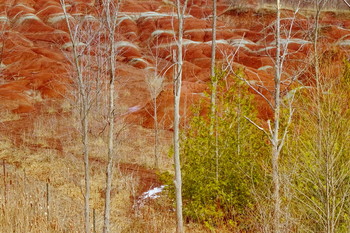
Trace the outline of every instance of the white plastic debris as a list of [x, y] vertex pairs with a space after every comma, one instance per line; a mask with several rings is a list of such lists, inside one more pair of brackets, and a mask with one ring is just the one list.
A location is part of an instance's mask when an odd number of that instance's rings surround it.
[[143, 207], [148, 200], [152, 200], [160, 197], [159, 194], [163, 191], [166, 186], [167, 185], [163, 185], [159, 187], [156, 187], [145, 192], [138, 198], [133, 207], [134, 210], [137, 210]]
[[140, 199], [142, 200], [149, 199], [147, 198], [151, 199], [155, 199], [159, 197], [158, 193], [162, 192], [165, 187], [165, 185], [162, 185], [162, 186], [154, 188], [150, 190], [143, 193]]

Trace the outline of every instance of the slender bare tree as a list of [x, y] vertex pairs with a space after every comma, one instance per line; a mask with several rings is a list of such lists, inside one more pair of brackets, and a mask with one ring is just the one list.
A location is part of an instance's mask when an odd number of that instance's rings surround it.
[[[216, 95], [217, 84], [217, 80], [215, 76], [215, 70], [216, 50], [216, 34], [217, 14], [217, 1], [215, 0], [213, 0], [212, 19], [212, 36], [211, 55], [211, 60], [210, 75], [212, 87], [211, 100], [211, 111], [212, 117], [215, 115]], [[212, 123], [214, 121], [212, 118]]]
[[[280, 169], [280, 159], [282, 151], [294, 113], [294, 109], [292, 105], [296, 91], [289, 91], [288, 89], [291, 85], [299, 76], [302, 71], [298, 71], [298, 73], [294, 74], [290, 77], [285, 77], [282, 81], [282, 76], [284, 65], [290, 53], [288, 50], [288, 46], [291, 37], [292, 29], [296, 15], [299, 10], [299, 6], [295, 9], [294, 16], [288, 24], [288, 26], [281, 25], [281, 0], [276, 0], [276, 19], [273, 24], [275, 41], [275, 53], [269, 55], [274, 62], [274, 68], [273, 89], [271, 90], [262, 83], [256, 82], [258, 83], [252, 82], [243, 77], [243, 81], [258, 95], [264, 100], [265, 100], [272, 111], [273, 115], [273, 119], [266, 121], [267, 129], [252, 121], [248, 118], [245, 118], [262, 131], [264, 131], [268, 138], [271, 146], [271, 166], [272, 188], [271, 201], [272, 199], [272, 209], [271, 213], [272, 221], [267, 224], [271, 226], [269, 231], [277, 232], [278, 233], [284, 231], [284, 222], [288, 221], [284, 218], [289, 214], [285, 212], [287, 211], [282, 209], [281, 184], [282, 175]], [[283, 32], [286, 39], [281, 40], [282, 28], [287, 30], [283, 31]], [[230, 65], [229, 67], [230, 71], [235, 74], [236, 71]], [[288, 93], [288, 98], [284, 98], [283, 93]], [[285, 114], [281, 115], [282, 109], [286, 109]], [[227, 59], [228, 64], [232, 63], [232, 60]], [[237, 77], [242, 78], [238, 74]], [[262, 90], [267, 92], [263, 93]]]
[[183, 59], [183, 31], [184, 21], [187, 5], [188, 0], [186, 0], [182, 4], [180, 0], [176, 0], [176, 6], [178, 22], [178, 35], [176, 43], [177, 45], [177, 54], [173, 53], [174, 59], [173, 59], [176, 64], [173, 82], [174, 82], [174, 133], [173, 137], [174, 149], [175, 178], [176, 200], [177, 229], [177, 233], [181, 233], [184, 232], [183, 220], [182, 205], [182, 184], [181, 175], [180, 152], [180, 139], [179, 135], [180, 117], [180, 100], [181, 94]]
[[113, 174], [114, 160], [113, 161], [114, 153], [114, 135], [115, 137], [114, 128], [115, 104], [115, 91], [116, 71], [116, 57], [115, 37], [117, 26], [117, 20], [119, 9], [119, 1], [105, 0], [103, 2], [103, 11], [105, 26], [107, 34], [108, 40], [108, 51], [107, 55], [109, 63], [109, 69], [108, 76], [109, 74], [108, 91], [109, 95], [108, 102], [108, 114], [107, 119], [109, 127], [108, 130], [108, 159], [106, 171], [106, 177], [105, 200], [104, 219], [103, 232], [105, 233], [109, 232], [110, 227], [110, 210], [111, 194]]
[[70, 42], [65, 45], [66, 47], [72, 49], [68, 56], [73, 68], [71, 74], [74, 88], [76, 89], [77, 93], [76, 99], [78, 104], [80, 128], [82, 140], [82, 148], [84, 160], [84, 177], [85, 185], [84, 200], [85, 232], [90, 233], [90, 189], [90, 179], [89, 156], [90, 152], [89, 143], [89, 133], [90, 121], [89, 119], [92, 105], [95, 100], [96, 95], [93, 95], [93, 85], [90, 71], [92, 67], [91, 61], [89, 54], [91, 51], [91, 47], [98, 35], [98, 29], [94, 31], [92, 25], [96, 25], [95, 22], [91, 22], [89, 17], [82, 17], [78, 16], [75, 18], [68, 13], [69, 4], [66, 3], [66, 0], [60, 0], [60, 4], [63, 11], [64, 19], [67, 25]]
[[317, 1], [315, 5], [315, 21], [313, 37], [314, 49], [311, 65], [314, 69], [312, 74], [315, 84], [309, 91], [300, 96], [298, 118], [303, 119], [296, 123], [294, 138], [288, 141], [292, 145], [287, 152], [298, 170], [294, 184], [296, 207], [296, 214], [299, 219], [297, 228], [310, 232], [347, 232], [349, 228], [348, 216], [350, 191], [349, 153], [350, 147], [347, 139], [350, 132], [348, 128], [349, 120], [348, 104], [346, 100], [349, 93], [349, 75], [347, 62], [344, 74], [335, 78], [331, 65], [334, 61], [328, 54], [320, 49], [318, 38], [319, 25], [317, 21], [326, 1]]
[[[298, 193], [302, 195], [299, 199], [309, 209], [310, 213], [315, 214], [319, 222], [317, 227], [318, 231], [330, 233], [337, 232], [343, 224], [347, 200], [349, 195], [349, 184], [348, 179], [349, 175], [348, 168], [349, 165], [346, 156], [348, 149], [348, 144], [343, 140], [349, 132], [341, 125], [348, 121], [345, 113], [341, 110], [347, 108], [347, 104], [344, 104], [342, 100], [344, 96], [343, 91], [347, 91], [345, 82], [339, 88], [336, 80], [330, 80], [325, 73], [325, 66], [331, 62], [326, 60], [320, 51], [319, 44], [320, 18], [322, 11], [330, 1], [326, 0], [318, 0], [314, 2], [315, 16], [315, 21], [313, 37], [313, 55], [314, 77], [316, 86], [314, 91], [311, 92], [311, 103], [315, 105], [312, 112], [309, 125], [313, 125], [314, 129], [310, 132], [314, 133], [312, 142], [308, 144], [304, 142], [309, 148], [308, 157], [315, 162], [308, 166], [312, 166], [312, 173], [306, 170], [305, 175], [308, 180], [312, 180], [315, 190], [298, 190]], [[337, 90], [337, 94], [333, 93]], [[336, 118], [333, 114], [337, 114]]]
[[343, 1], [350, 9], [350, 2], [346, 1], [348, 0], [343, 0]]
[[281, 8], [280, 0], [277, 0], [276, 3], [277, 8], [276, 27], [276, 51], [275, 72], [275, 76], [274, 83], [275, 81], [274, 100], [274, 129], [271, 136], [272, 150], [272, 176], [274, 187], [273, 195], [274, 207], [274, 217], [273, 228], [276, 233], [282, 232], [280, 221], [281, 215], [280, 183], [279, 164], [279, 159], [282, 146], [280, 142], [280, 117], [281, 101], [280, 97], [281, 91], [281, 59], [280, 55], [281, 47], [280, 18]]
[[60, 1], [64, 14], [67, 25], [70, 38], [72, 44], [72, 48], [74, 64], [77, 77], [78, 85], [79, 90], [78, 90], [81, 101], [80, 108], [81, 118], [82, 136], [83, 150], [84, 158], [85, 180], [85, 195], [84, 193], [85, 205], [84, 211], [85, 219], [85, 232], [88, 233], [90, 232], [90, 186], [89, 160], [89, 142], [88, 131], [89, 125], [88, 112], [89, 114], [88, 98], [85, 87], [83, 76], [83, 72], [81, 68], [81, 62], [78, 50], [79, 43], [75, 37], [74, 30], [71, 25], [70, 18], [67, 12], [65, 0], [60, 0]]
[[147, 87], [150, 94], [153, 111], [148, 113], [153, 117], [154, 126], [154, 167], [159, 169], [159, 164], [160, 160], [159, 155], [159, 136], [162, 119], [159, 118], [158, 114], [158, 110], [159, 104], [157, 99], [163, 88], [165, 80], [164, 74], [173, 66], [169, 65], [170, 62], [164, 59], [160, 58], [159, 49], [159, 45], [160, 43], [158, 35], [156, 35], [151, 39], [155, 40], [149, 44], [149, 49], [152, 57], [155, 62], [154, 64], [154, 68], [150, 70], [146, 80]]
[[216, 178], [217, 180], [219, 177], [219, 158], [218, 141], [218, 137], [216, 127], [217, 116], [216, 115], [216, 99], [217, 91], [218, 77], [215, 73], [216, 48], [216, 35], [217, 13], [217, 0], [213, 0], [212, 13], [212, 35], [211, 56], [210, 78], [211, 80], [211, 117], [210, 122], [211, 120], [210, 129], [210, 134], [215, 136], [215, 140], [211, 143], [215, 144], [215, 148]]
[[164, 77], [159, 74], [156, 68], [155, 70], [146, 80], [149, 92], [150, 92], [153, 110], [153, 113], [151, 113], [154, 123], [154, 167], [158, 169], [159, 169], [159, 127], [158, 106], [158, 102], [157, 98], [159, 94], [163, 87]]

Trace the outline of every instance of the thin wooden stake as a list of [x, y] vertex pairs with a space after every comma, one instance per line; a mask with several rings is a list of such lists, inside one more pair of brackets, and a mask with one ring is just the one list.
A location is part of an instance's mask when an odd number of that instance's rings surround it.
[[5, 207], [7, 204], [7, 187], [6, 172], [6, 162], [4, 158], [3, 160], [3, 175], [4, 189], [4, 193]]
[[50, 220], [50, 217], [49, 206], [50, 208], [49, 204], [50, 200], [49, 188], [49, 184], [47, 181], [46, 186], [46, 199], [47, 215], [47, 222], [51, 221]]
[[93, 233], [96, 233], [96, 212], [94, 207], [93, 210]]

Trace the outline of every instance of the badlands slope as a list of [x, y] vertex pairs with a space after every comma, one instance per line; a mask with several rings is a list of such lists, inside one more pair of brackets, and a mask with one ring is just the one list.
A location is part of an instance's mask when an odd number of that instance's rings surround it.
[[[33, 115], [48, 101], [63, 99], [70, 80], [68, 72], [70, 65], [66, 55], [72, 48], [59, 0], [0, 0], [1, 69], [0, 74], [0, 104], [2, 111]], [[175, 49], [174, 39], [177, 23], [173, 18], [173, 5], [171, 1], [157, 1], [130, 1], [123, 1], [118, 18], [119, 28], [117, 45], [118, 51], [118, 80], [119, 101], [125, 108], [124, 115], [128, 115], [129, 120], [147, 127], [153, 126], [151, 114], [153, 110], [146, 82], [148, 78], [157, 75], [164, 77], [164, 87], [157, 97], [159, 118], [165, 129], [171, 128], [172, 107], [172, 96], [171, 77], [173, 73], [171, 52]], [[274, 12], [269, 10], [254, 10], [250, 8], [230, 8], [228, 1], [219, 0], [218, 4], [217, 61], [220, 68], [243, 68], [247, 78], [263, 92], [267, 94], [272, 85], [274, 44]], [[182, 114], [187, 111], [193, 102], [203, 98], [209, 79], [209, 68], [211, 52], [211, 1], [194, 0], [189, 3], [185, 20], [184, 37], [185, 56], [182, 101]], [[295, 77], [305, 81], [310, 79], [306, 72], [310, 64], [308, 56], [312, 49], [312, 37], [313, 23], [312, 16], [306, 12], [295, 14], [290, 10], [285, 10], [282, 15], [283, 43], [288, 54], [284, 67], [284, 78]], [[323, 52], [328, 57], [333, 56], [334, 75], [338, 73], [342, 56], [349, 52], [350, 44], [350, 21], [346, 14], [327, 12], [321, 16], [321, 41]], [[75, 0], [68, 5], [68, 13], [74, 17], [89, 17], [91, 21], [98, 21], [98, 1], [90, 0]], [[257, 96], [256, 100], [260, 108], [260, 117], [267, 118], [271, 115], [262, 100]]]
[[[58, 225], [63, 226], [64, 232], [83, 232], [81, 189], [84, 175], [79, 133], [75, 128], [70, 113], [73, 108], [70, 92], [72, 88], [71, 44], [59, 0], [0, 0], [0, 157], [9, 185], [5, 181], [0, 183], [8, 188], [8, 210], [13, 212], [8, 221], [11, 226], [14, 220], [22, 221], [21, 214], [31, 224], [41, 218], [47, 221], [43, 211], [28, 217], [26, 209], [20, 205], [28, 202], [27, 196], [37, 197], [37, 208], [45, 205], [44, 191], [48, 182], [53, 194], [51, 207], [52, 219], [58, 218]], [[117, 69], [118, 115], [135, 124], [126, 127], [118, 148], [121, 175], [116, 174], [113, 204], [112, 222], [120, 227], [133, 229], [135, 225], [130, 219], [130, 210], [134, 200], [143, 192], [160, 184], [157, 175], [144, 167], [153, 167], [154, 145], [153, 131], [148, 129], [153, 127], [153, 106], [147, 84], [148, 79], [155, 76], [164, 77], [163, 88], [157, 96], [159, 124], [166, 130], [160, 132], [160, 160], [162, 170], [172, 170], [172, 161], [167, 155], [171, 139], [172, 115], [172, 52], [175, 48], [174, 41], [177, 23], [173, 18], [173, 3], [165, 0], [124, 0], [118, 18], [117, 48]], [[268, 9], [255, 9], [254, 1], [250, 1], [249, 7], [232, 8], [223, 0], [218, 0], [217, 66], [224, 69], [242, 69], [250, 83], [268, 96], [273, 84], [274, 27], [274, 12]], [[209, 80], [209, 68], [211, 53], [211, 0], [190, 0], [185, 21], [184, 41], [185, 55], [181, 113], [184, 117], [189, 113], [192, 103], [204, 98]], [[290, 10], [284, 10], [282, 16], [283, 45], [288, 54], [285, 61], [283, 74], [285, 91], [288, 92], [289, 78], [298, 79], [300, 83], [312, 84], [312, 51], [312, 32], [314, 24], [311, 11], [301, 11], [296, 15]], [[320, 43], [320, 60], [329, 67], [328, 75], [335, 78], [342, 70], [342, 62], [350, 53], [350, 11], [339, 12], [324, 12], [321, 16]], [[97, 216], [102, 217], [105, 174], [103, 168], [106, 163], [106, 148], [103, 134], [104, 122], [90, 131], [91, 145], [92, 206], [96, 208]], [[85, 19], [93, 25], [98, 22], [98, 0], [74, 0], [67, 7], [68, 14], [75, 18]], [[264, 119], [271, 117], [271, 113], [263, 100], [256, 95], [256, 102], [259, 109], [259, 116]], [[93, 45], [85, 57], [97, 60]], [[164, 221], [156, 232], [175, 224]], [[144, 226], [151, 226], [150, 219], [148, 211]], [[31, 230], [18, 230], [23, 233]], [[161, 212], [169, 214], [168, 209]], [[154, 216], [158, 217], [158, 208]]]

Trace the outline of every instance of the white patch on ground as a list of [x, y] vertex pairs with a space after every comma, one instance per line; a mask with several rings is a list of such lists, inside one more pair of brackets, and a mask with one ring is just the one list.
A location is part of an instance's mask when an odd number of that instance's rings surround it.
[[[193, 32], [210, 32], [213, 30], [211, 28], [207, 28], [203, 29], [197, 28], [199, 29], [192, 29], [183, 31], [186, 33]], [[216, 30], [219, 31], [221, 30]]]
[[30, 13], [31, 14], [26, 14], [20, 17], [19, 18], [16, 22], [17, 24], [21, 24], [25, 21], [27, 20], [31, 20], [32, 19], [40, 22], [42, 20], [40, 19], [35, 15]]
[[[62, 45], [62, 49], [64, 49], [64, 50], [68, 48], [73, 47], [73, 43], [72, 42], [68, 42]], [[79, 42], [77, 45], [77, 47], [82, 46], [86, 46], [86, 44], [82, 42]]]
[[[175, 13], [166, 13], [150, 12], [144, 12], [140, 14], [139, 18], [146, 18], [146, 19], [151, 18], [155, 18], [170, 17], [168, 16], [173, 17], [177, 17], [177, 14]], [[185, 15], [184, 18], [191, 18], [194, 16], [189, 15]]]
[[[151, 18], [155, 18], [172, 17], [177, 17], [177, 14], [175, 13], [163, 13], [155, 12], [151, 11], [153, 12], [123, 12], [123, 15], [122, 13], [121, 18], [125, 17], [129, 17], [133, 20], [135, 21], [141, 18], [147, 19]], [[184, 18], [193, 18], [193, 16], [191, 15], [185, 15]]]
[[[210, 28], [206, 28], [200, 29], [202, 28], [196, 28], [198, 29], [194, 29], [184, 30], [185, 35], [186, 33], [199, 32], [212, 32], [212, 29]], [[224, 29], [218, 29], [215, 31], [220, 32], [232, 31], [234, 30]]]
[[255, 45], [257, 44], [249, 40], [246, 40], [242, 38], [243, 39], [232, 39], [228, 40], [228, 43], [232, 45]]
[[128, 112], [128, 113], [132, 113], [137, 111], [141, 109], [142, 108], [138, 105], [131, 107], [129, 107]]
[[130, 32], [126, 33], [123, 35], [128, 36], [135, 35], [137, 38], [137, 34], [134, 32]]
[[[40, 10], [36, 13], [38, 15], [42, 13], [44, 11], [48, 10], [50, 8], [54, 8], [58, 6], [54, 5], [54, 6], [49, 4], [50, 5], [48, 5], [44, 8]], [[60, 6], [59, 8], [61, 8]]]
[[281, 43], [284, 44], [290, 43], [303, 44], [301, 45], [306, 44], [310, 44], [311, 42], [306, 40], [295, 38], [291, 38], [293, 39], [281, 39]]
[[[50, 24], [54, 24], [60, 21], [65, 20], [65, 16], [64, 13], [61, 13], [57, 14], [53, 14], [48, 18], [47, 22]], [[66, 15], [69, 17], [67, 18], [72, 18], [72, 16], [70, 15]]]
[[123, 15], [123, 16], [117, 18], [117, 25], [118, 27], [120, 23], [121, 24], [124, 20], [129, 20], [134, 21], [131, 16], [127, 15]]
[[[220, 40], [216, 40], [216, 44], [230, 44], [226, 41], [228, 40], [224, 40], [222, 39]], [[210, 44], [211, 46], [212, 42], [213, 41], [208, 41], [203, 43], [208, 44]]]
[[149, 66], [144, 69], [151, 72], [155, 72], [156, 71], [156, 67], [152, 66]]
[[88, 21], [92, 21], [97, 22], [96, 16], [95, 18], [93, 15], [84, 15], [84, 20]]
[[34, 11], [34, 8], [28, 6], [21, 3], [19, 3], [14, 6], [14, 7], [21, 6], [27, 9]]
[[[47, 23], [51, 24], [51, 25], [66, 19], [65, 18], [65, 14], [63, 13], [56, 13], [58, 14], [53, 14], [48, 18]], [[76, 16], [83, 17], [83, 20], [86, 21], [97, 22], [97, 19], [92, 15], [80, 15], [80, 14]], [[67, 15], [68, 19], [74, 19], [74, 17], [72, 15], [68, 14]]]
[[[166, 48], [174, 46], [178, 45], [177, 44], [176, 42], [172, 42], [170, 43], [160, 44], [160, 45], [153, 47], [156, 48]], [[192, 44], [202, 44], [203, 42], [194, 41], [192, 40], [184, 39], [183, 42], [183, 46], [189, 45]]]
[[131, 47], [137, 49], [139, 48], [134, 44], [130, 42], [126, 41], [120, 41], [115, 43], [116, 48], [123, 47]]
[[268, 65], [267, 66], [263, 66], [257, 69], [260, 70], [265, 71], [269, 69], [273, 69], [273, 67]]
[[265, 52], [272, 49], [273, 49], [277, 48], [273, 46], [268, 46], [270, 47], [265, 47], [258, 50], [253, 51], [255, 50], [251, 50], [251, 51], [256, 53]]
[[[294, 43], [303, 45], [306, 44], [310, 44], [311, 42], [306, 40], [295, 38], [292, 38], [288, 39], [281, 39], [281, 44], [285, 45], [286, 44]], [[275, 40], [270, 43], [271, 44], [276, 44], [276, 41]]]
[[41, 92], [36, 90], [31, 90], [33, 89], [24, 91], [24, 94], [28, 96], [29, 97], [30, 97], [37, 102], [41, 102], [43, 100], [41, 94]]
[[160, 35], [163, 34], [175, 35], [175, 32], [172, 30], [156, 30], [152, 32], [151, 37], [155, 37]]
[[147, 66], [149, 63], [147, 61], [142, 58], [134, 58], [130, 60], [129, 63], [132, 64], [138, 63], [141, 62], [146, 64]]
[[8, 17], [6, 16], [0, 16], [0, 22], [5, 22], [9, 21]]
[[339, 42], [339, 45], [342, 46], [350, 46], [350, 40], [346, 40]]
[[163, 185], [159, 187], [156, 187], [145, 192], [141, 195], [135, 203], [133, 207], [133, 209], [137, 209], [135, 210], [142, 208], [148, 200], [152, 200], [160, 197], [159, 194], [163, 191], [166, 186], [167, 185]]
[[158, 194], [162, 192], [165, 187], [165, 185], [162, 185], [162, 186], [154, 188], [150, 190], [145, 192], [141, 195], [140, 200], [153, 199], [155, 199], [159, 197], [159, 195]]
[[[183, 42], [183, 46], [191, 45], [193, 44], [198, 45], [203, 44], [207, 44], [211, 45], [212, 43], [212, 41], [203, 42], [199, 41], [195, 41], [187, 39], [184, 39]], [[153, 47], [156, 48], [166, 48], [174, 46], [178, 45], [177, 44], [177, 43], [175, 40], [174, 42], [161, 44], [157, 46]], [[216, 40], [216, 43], [219, 44], [231, 44], [228, 41], [224, 40]]]
[[206, 93], [200, 92], [202, 93], [191, 93], [191, 95], [197, 95], [201, 97], [206, 97]]

